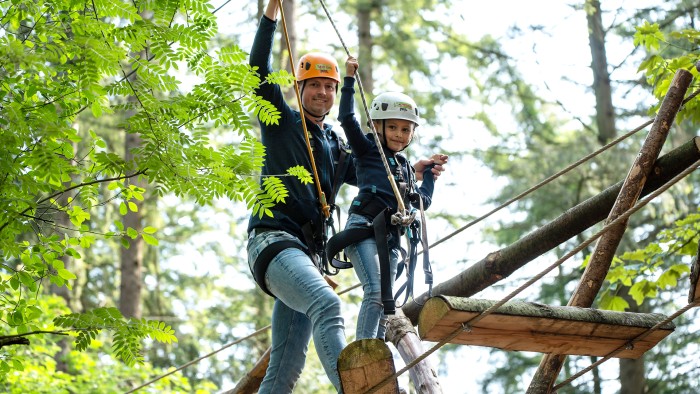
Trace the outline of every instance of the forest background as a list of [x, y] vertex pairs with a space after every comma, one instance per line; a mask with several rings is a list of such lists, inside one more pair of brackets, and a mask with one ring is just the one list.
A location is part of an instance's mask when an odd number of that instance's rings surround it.
[[[247, 67], [247, 53], [264, 2], [120, 2], [22, 1], [2, 2], [1, 69], [2, 122], [0, 248], [3, 252], [1, 314], [0, 383], [6, 392], [126, 392], [212, 351], [227, 348], [140, 390], [154, 392], [215, 392], [231, 388], [269, 345], [268, 332], [240, 340], [269, 324], [271, 300], [254, 287], [245, 261], [245, 226], [250, 209], [263, 209], [282, 193], [273, 185], [259, 190], [255, 175], [262, 158], [254, 112], [265, 121], [274, 120], [275, 110], [251, 95], [257, 80]], [[328, 2], [328, 7], [351, 51], [360, 58], [367, 97], [387, 89], [402, 89], [417, 99], [427, 119], [409, 153], [412, 158], [443, 150], [451, 155], [448, 171], [441, 178], [427, 221], [431, 244], [652, 117], [676, 68], [691, 69], [698, 57], [696, 1], [543, 3], [532, 9], [512, 1], [477, 6], [465, 1], [428, 1]], [[685, 304], [689, 263], [698, 245], [697, 174], [693, 174], [633, 218], [597, 307], [670, 314]], [[543, 188], [430, 250], [437, 283], [446, 280], [498, 248], [509, 245], [583, 200], [625, 177], [648, 128]], [[692, 311], [676, 319], [677, 331], [632, 365], [612, 360], [560, 392], [688, 393], [698, 391], [696, 313]], [[537, 367], [541, 355], [447, 345], [431, 358], [446, 392], [523, 393]], [[319, 3], [285, 1], [295, 55], [314, 48], [333, 52], [341, 62], [346, 57]], [[587, 249], [521, 296], [527, 301], [565, 305], [591, 250]], [[698, 105], [690, 101], [672, 129], [663, 151], [676, 147], [698, 134]], [[305, 393], [331, 391], [313, 349], [299, 385]], [[498, 300], [539, 270], [526, 267], [478, 296]], [[347, 333], [352, 335], [360, 293], [345, 294]], [[585, 238], [584, 233], [530, 265], [544, 266]], [[569, 357], [561, 375], [569, 376], [592, 362], [589, 357]], [[605, 33], [603, 53], [595, 46], [596, 16]], [[351, 271], [334, 277], [343, 288], [356, 283]], [[345, 207], [355, 191], [346, 187], [338, 204]], [[288, 86], [289, 76], [281, 73], [277, 81]], [[426, 291], [418, 275], [416, 293]]]

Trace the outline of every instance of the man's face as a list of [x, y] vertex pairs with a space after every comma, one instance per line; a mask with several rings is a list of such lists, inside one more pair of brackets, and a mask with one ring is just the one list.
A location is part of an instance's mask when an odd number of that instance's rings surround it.
[[311, 78], [304, 81], [304, 86], [302, 100], [303, 107], [312, 114], [319, 116], [327, 114], [333, 106], [335, 100], [337, 87], [337, 83], [334, 79], [318, 77], [320, 78]]

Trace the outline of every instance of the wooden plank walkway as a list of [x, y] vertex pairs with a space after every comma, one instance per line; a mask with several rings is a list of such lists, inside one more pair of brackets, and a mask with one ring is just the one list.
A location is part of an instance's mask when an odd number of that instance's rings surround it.
[[[462, 331], [450, 343], [491, 347], [512, 351], [526, 351], [574, 355], [605, 356], [666, 318], [662, 315], [611, 311], [565, 306], [552, 306], [519, 301], [511, 301], [472, 325], [471, 331]], [[497, 303], [495, 301], [443, 296], [438, 296], [428, 300], [422, 309], [419, 318], [418, 330], [422, 340], [438, 342], [447, 337], [463, 324]], [[674, 323], [669, 323], [614, 356], [620, 358], [638, 358], [675, 329]]]

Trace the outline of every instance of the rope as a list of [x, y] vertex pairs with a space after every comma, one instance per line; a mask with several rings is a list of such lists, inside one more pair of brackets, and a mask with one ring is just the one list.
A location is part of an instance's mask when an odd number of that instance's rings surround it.
[[551, 182], [557, 178], [569, 172], [582, 164], [607, 150], [643, 129], [654, 122], [654, 119], [650, 119], [641, 125], [607, 144], [592, 153], [585, 156], [530, 188], [523, 192], [508, 200], [504, 203], [478, 218], [472, 221], [432, 244], [428, 248], [432, 248], [448, 240], [459, 233], [476, 224], [493, 214], [526, 196]]
[[[590, 154], [583, 157], [577, 161], [525, 191], [510, 199], [504, 203], [478, 218], [470, 222], [439, 240], [429, 246], [429, 249], [442, 243], [448, 240], [459, 233], [476, 224], [493, 214], [515, 202], [563, 175], [574, 169], [580, 165], [621, 142], [654, 122], [655, 118], [652, 118], [636, 128], [621, 136], [607, 144]], [[700, 94], [700, 88], [684, 99], [681, 105], [681, 109], [691, 100]]]
[[245, 337], [239, 339], [224, 346], [219, 349], [208, 354], [200, 357], [185, 364], [179, 367], [174, 370], [162, 375], [155, 378], [154, 379], [143, 384], [124, 393], [126, 394], [130, 394], [155, 382], [170, 375], [198, 362], [215, 354], [229, 347], [256, 336], [262, 333], [272, 326], [268, 325], [252, 333]]
[[[237, 344], [243, 341], [254, 337], [270, 329], [272, 325], [268, 325], [261, 328], [245, 337], [236, 340], [227, 344], [215, 351], [191, 361], [174, 370], [145, 383], [125, 393], [126, 394], [132, 393], [151, 384], [176, 372], [192, 365], [204, 359], [214, 355], [225, 349]], [[359, 283], [337, 292], [338, 295], [342, 295], [349, 292], [354, 289], [358, 288], [360, 285]]]
[[[382, 146], [373, 123], [370, 120], [369, 124], [375, 143], [376, 144], [390, 184], [398, 204], [397, 214], [401, 216], [398, 219], [403, 226], [408, 225], [415, 218], [408, 215], [402, 198], [392, 174], [383, 150], [381, 147]], [[335, 31], [348, 57], [351, 55], [327, 8], [324, 0], [319, 0], [325, 12], [327, 17]], [[366, 117], [371, 120], [365, 96], [363, 87], [359, 73], [356, 73], [355, 76], [365, 112]]]
[[600, 230], [571, 251], [566, 254], [505, 297], [478, 315], [465, 322], [458, 328], [437, 344], [401, 369], [394, 374], [386, 378], [370, 389], [367, 393], [373, 393], [408, 370], [453, 339], [462, 331], [467, 330], [476, 323], [495, 311], [527, 288], [538, 281], [548, 273], [559, 266], [565, 261], [595, 241], [611, 228], [623, 223], [633, 214], [645, 206], [655, 198], [692, 172], [695, 171], [700, 164], [700, 160], [698, 160], [682, 172], [667, 182], [658, 189], [640, 201], [634, 206], [606, 225]]
[[604, 357], [560, 383], [551, 389], [553, 392], [567, 385], [573, 381], [614, 356], [620, 352], [633, 346], [637, 342], [645, 338], [666, 324], [669, 323], [679, 316], [696, 306], [700, 305], [700, 298], [690, 303], [662, 321], [653, 326], [614, 350]]
[[325, 195], [322, 190], [313, 153], [310, 142], [309, 135], [306, 125], [306, 120], [300, 92], [299, 88], [299, 84], [296, 77], [295, 64], [292, 52], [286, 24], [286, 19], [282, 4], [282, 0], [278, 0], [284, 35], [288, 51], [291, 73], [294, 78], [294, 88], [299, 108], [301, 118], [301, 122], [304, 133], [306, 145], [312, 169], [315, 184], [319, 198], [323, 215], [327, 219], [330, 215], [330, 207], [327, 203]]

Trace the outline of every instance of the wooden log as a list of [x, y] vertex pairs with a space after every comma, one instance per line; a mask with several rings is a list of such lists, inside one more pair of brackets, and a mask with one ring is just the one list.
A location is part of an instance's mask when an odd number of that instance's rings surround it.
[[[607, 217], [622, 186], [622, 181], [595, 196], [571, 208], [552, 221], [528, 234], [509, 246], [489, 254], [485, 258], [469, 267], [457, 275], [433, 287], [432, 295], [443, 295], [469, 297], [500, 281], [536, 258], [589, 228]], [[690, 141], [662, 156], [656, 163], [640, 196], [648, 195], [700, 159], [700, 137], [694, 137]], [[428, 293], [423, 293], [402, 307], [403, 313], [416, 325], [421, 306], [428, 298]]]
[[271, 348], [268, 348], [259, 359], [254, 366], [237, 384], [233, 389], [224, 392], [221, 394], [253, 394], [257, 393], [262, 381], [264, 378], [270, 359], [269, 360]]
[[[337, 365], [344, 394], [363, 394], [396, 372], [391, 351], [382, 339], [361, 339], [348, 344], [340, 354]], [[399, 394], [398, 381], [395, 379], [375, 392], [383, 394]]]
[[[425, 352], [422, 342], [415, 330], [415, 328], [408, 318], [398, 309], [395, 314], [389, 317], [386, 336], [388, 340], [392, 342], [407, 365]], [[437, 373], [430, 363], [427, 357], [408, 370], [409, 376], [416, 393], [421, 394], [442, 394], [443, 391], [437, 378]]]
[[[605, 223], [610, 223], [621, 216], [636, 204], [648, 177], [658, 157], [688, 88], [693, 79], [692, 73], [680, 68], [676, 73], [669, 89], [662, 103], [651, 129], [630, 169], [607, 219]], [[591, 306], [604, 282], [613, 258], [626, 230], [628, 218], [609, 230], [598, 239], [590, 260], [580, 280], [578, 285], [568, 303], [570, 306], [587, 307]], [[558, 354], [551, 354], [544, 356], [528, 390], [527, 394], [548, 393], [553, 386], [565, 360], [565, 356]]]
[[[520, 301], [510, 301], [463, 331], [449, 342], [459, 344], [494, 347], [502, 350], [599, 356], [606, 356], [655, 325], [667, 318], [663, 315], [608, 311], [568, 306], [552, 306]], [[463, 323], [467, 322], [494, 305], [498, 301], [442, 296], [437, 296], [428, 300], [420, 313], [418, 329], [420, 337], [424, 340], [439, 342], [461, 327]], [[620, 358], [638, 358], [676, 329], [674, 323], [668, 323], [614, 356]]]
[[[688, 88], [693, 79], [692, 73], [681, 68], [676, 74], [651, 129], [631, 167], [608, 217], [605, 223], [610, 223], [622, 215], [636, 204], [648, 177], [651, 172], [665, 141]], [[627, 224], [626, 220], [602, 235], [598, 241], [578, 286], [567, 305], [587, 307], [591, 305], [604, 281], [617, 248], [624, 234]]]

